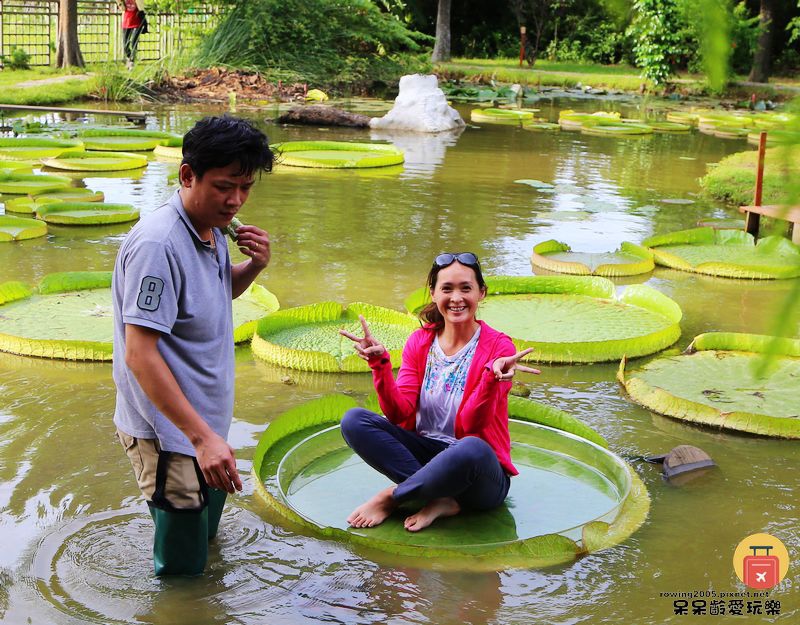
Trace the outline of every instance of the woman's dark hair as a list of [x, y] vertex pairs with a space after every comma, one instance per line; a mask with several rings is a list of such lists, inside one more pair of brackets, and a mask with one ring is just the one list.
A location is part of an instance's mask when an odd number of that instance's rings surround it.
[[257, 171], [271, 171], [274, 158], [273, 153], [270, 149], [266, 135], [245, 120], [225, 115], [221, 117], [207, 117], [199, 121], [184, 136], [182, 152], [183, 156], [182, 162], [190, 166], [194, 175], [200, 178], [210, 169], [226, 167], [237, 161], [241, 167], [238, 175], [252, 176]]
[[[429, 302], [417, 315], [424, 324], [432, 324], [434, 331], [438, 332], [444, 328], [445, 321], [435, 302]], [[427, 285], [430, 292], [434, 291], [436, 286], [439, 272], [443, 269], [450, 266], [454, 263], [459, 261], [455, 260], [447, 265], [441, 266], [434, 262], [428, 275], [427, 280]], [[468, 264], [460, 263], [474, 271], [476, 281], [481, 291], [485, 293], [487, 289], [486, 283], [483, 277], [479, 261], [476, 260], [475, 264]]]

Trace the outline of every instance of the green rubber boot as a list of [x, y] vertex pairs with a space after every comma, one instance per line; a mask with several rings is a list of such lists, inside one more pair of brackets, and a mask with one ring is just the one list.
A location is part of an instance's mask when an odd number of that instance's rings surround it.
[[208, 513], [207, 540], [211, 540], [215, 538], [218, 528], [224, 505], [227, 495], [225, 491], [213, 488], [208, 488]]
[[[153, 547], [154, 570], [156, 576], [173, 575], [195, 576], [203, 573], [208, 555], [208, 543], [212, 526], [215, 535], [224, 502], [224, 491], [221, 498], [214, 494], [214, 508], [209, 510], [210, 496], [209, 490], [195, 459], [194, 464], [200, 486], [200, 506], [196, 508], [176, 508], [165, 498], [165, 486], [170, 452], [160, 451], [158, 460], [155, 490], [151, 501], [147, 501], [150, 512], [155, 524], [155, 531]], [[210, 514], [213, 519], [213, 524], [209, 524]]]

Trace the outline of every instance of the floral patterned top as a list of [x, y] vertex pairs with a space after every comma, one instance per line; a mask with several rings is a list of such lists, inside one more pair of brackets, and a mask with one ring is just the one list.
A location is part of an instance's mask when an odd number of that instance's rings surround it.
[[416, 431], [421, 435], [451, 443], [455, 442], [455, 418], [463, 397], [467, 377], [478, 342], [480, 334], [480, 327], [468, 343], [456, 353], [450, 356], [445, 355], [441, 348], [437, 337], [433, 340], [428, 354], [426, 368], [421, 390], [417, 418]]

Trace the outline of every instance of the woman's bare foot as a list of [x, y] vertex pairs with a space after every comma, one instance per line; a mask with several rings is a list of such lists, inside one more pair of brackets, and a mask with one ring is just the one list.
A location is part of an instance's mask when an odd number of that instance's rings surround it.
[[445, 497], [432, 500], [417, 513], [406, 518], [404, 524], [405, 529], [414, 532], [419, 531], [427, 527], [437, 519], [441, 517], [454, 516], [460, 513], [461, 509], [457, 501], [450, 497]]
[[378, 493], [366, 502], [358, 507], [348, 516], [347, 521], [351, 526], [360, 528], [377, 526], [385, 520], [397, 506], [397, 503], [392, 496], [396, 486], [390, 486]]

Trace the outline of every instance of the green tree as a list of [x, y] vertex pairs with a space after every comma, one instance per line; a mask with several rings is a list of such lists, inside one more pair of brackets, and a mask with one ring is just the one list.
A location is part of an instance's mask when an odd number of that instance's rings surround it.
[[680, 33], [680, 17], [675, 0], [635, 0], [633, 4], [634, 16], [629, 31], [634, 40], [633, 52], [637, 67], [641, 67], [643, 77], [658, 85], [665, 83], [672, 73], [677, 60], [685, 52]]

